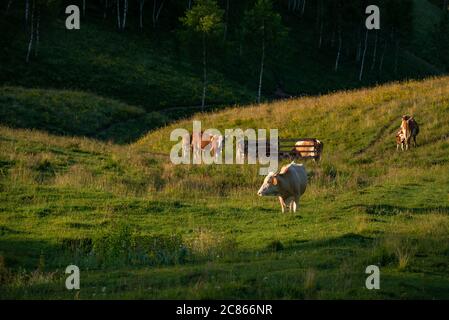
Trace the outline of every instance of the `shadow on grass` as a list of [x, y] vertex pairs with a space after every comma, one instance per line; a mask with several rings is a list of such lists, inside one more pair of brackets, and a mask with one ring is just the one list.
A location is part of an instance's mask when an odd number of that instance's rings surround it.
[[296, 240], [288, 243], [285, 247], [286, 251], [293, 250], [312, 250], [326, 248], [326, 249], [333, 248], [344, 249], [348, 249], [364, 247], [371, 245], [375, 239], [371, 237], [353, 233], [347, 233], [337, 237], [320, 240], [313, 241], [301, 240]]
[[57, 250], [56, 246], [46, 241], [31, 240], [7, 239], [2, 239], [0, 242], [0, 255], [2, 255], [5, 260], [6, 267], [17, 268], [34, 269], [38, 267], [41, 254], [46, 258], [48, 253], [54, 254]]
[[367, 214], [371, 215], [386, 216], [393, 216], [401, 214], [427, 214], [432, 213], [449, 214], [449, 206], [442, 206], [422, 208], [410, 208], [390, 205], [382, 204], [377, 205], [361, 205], [351, 206], [356, 208], [361, 209]]

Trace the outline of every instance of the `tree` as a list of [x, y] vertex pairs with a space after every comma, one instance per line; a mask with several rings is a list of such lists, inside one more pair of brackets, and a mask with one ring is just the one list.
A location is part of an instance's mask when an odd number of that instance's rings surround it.
[[153, 0], [153, 12], [152, 17], [153, 25], [153, 29], [156, 29], [157, 23], [159, 19], [160, 14], [165, 2], [165, 0], [162, 0], [158, 6], [158, 0]]
[[[118, 0], [116, 0], [117, 8], [117, 20], [118, 28], [120, 31], [124, 31], [126, 26], [126, 22], [128, 10], [128, 0], [122, 0], [124, 1]], [[121, 1], [123, 3], [122, 8], [120, 5]]]
[[253, 8], [245, 12], [242, 29], [245, 36], [249, 41], [248, 42], [260, 47], [260, 62], [258, 86], [257, 98], [257, 102], [260, 103], [262, 89], [265, 61], [267, 50], [282, 42], [283, 37], [287, 34], [287, 29], [282, 24], [280, 14], [274, 12], [272, 2], [271, 0], [257, 0]]
[[139, 4], [139, 28], [141, 32], [143, 29], [143, 12], [145, 1], [146, 0], [138, 0]]
[[224, 12], [218, 5], [216, 1], [212, 0], [200, 0], [195, 2], [195, 3], [191, 9], [187, 10], [185, 16], [180, 19], [182, 23], [189, 31], [193, 35], [198, 35], [201, 37], [203, 56], [203, 87], [201, 107], [204, 109], [205, 105], [207, 82], [207, 43], [208, 39], [219, 34], [223, 27], [222, 19]]
[[[26, 58], [25, 59], [26, 63], [29, 63], [31, 59], [31, 55], [34, 49], [34, 56], [37, 56], [40, 38], [40, 33], [41, 17], [43, 13], [49, 15], [51, 10], [56, 11], [60, 4], [58, 0], [31, 0], [31, 17], [32, 18], [28, 19], [28, 11], [29, 9], [26, 4], [26, 17], [25, 17], [29, 34], [29, 39], [28, 41]], [[28, 4], [28, 1], [25, 3]]]

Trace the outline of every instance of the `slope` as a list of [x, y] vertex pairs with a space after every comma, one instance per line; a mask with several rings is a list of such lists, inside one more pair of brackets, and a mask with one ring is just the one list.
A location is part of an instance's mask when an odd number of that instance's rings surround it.
[[[279, 128], [281, 137], [314, 136], [324, 141], [324, 154], [322, 163], [305, 162], [310, 181], [297, 213], [281, 215], [277, 201], [272, 198], [256, 198], [255, 191], [262, 181], [254, 165], [229, 166], [172, 165], [166, 157], [173, 143], [169, 141], [170, 131], [178, 127], [191, 128], [191, 119], [181, 121], [151, 133], [134, 144], [118, 146], [84, 138], [56, 137], [40, 131], [0, 128], [0, 210], [2, 298], [73, 298], [73, 294], [64, 288], [64, 267], [75, 262], [83, 271], [83, 288], [77, 297], [85, 299], [110, 298], [331, 298], [390, 299], [447, 298], [449, 209], [447, 205], [449, 153], [449, 79], [444, 77], [385, 85], [370, 89], [358, 90], [222, 111], [215, 114], [199, 114], [194, 117], [203, 121], [203, 128]], [[408, 152], [396, 152], [394, 142], [394, 134], [403, 113], [413, 113], [421, 126], [419, 147]], [[365, 267], [372, 263], [381, 267], [381, 290], [365, 290]]]

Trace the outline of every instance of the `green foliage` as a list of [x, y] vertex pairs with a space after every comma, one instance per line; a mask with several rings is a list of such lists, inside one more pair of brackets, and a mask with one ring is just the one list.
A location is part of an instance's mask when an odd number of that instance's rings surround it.
[[118, 224], [120, 225], [111, 227], [103, 231], [93, 242], [93, 252], [97, 258], [100, 265], [111, 265], [115, 266], [129, 264], [132, 258], [133, 238], [133, 233], [129, 225], [123, 224]]
[[258, 45], [263, 38], [266, 40], [268, 46], [278, 43], [287, 36], [287, 29], [283, 26], [280, 14], [273, 10], [272, 0], [257, 0], [253, 8], [245, 12], [244, 18], [242, 24], [243, 33], [246, 37], [254, 42]]
[[184, 26], [196, 32], [203, 34], [209, 35], [219, 32], [223, 26], [222, 23], [222, 18], [224, 10], [220, 9], [216, 1], [214, 0], [200, 0], [195, 2], [194, 6], [191, 9], [186, 11], [185, 17], [181, 17], [180, 20]]

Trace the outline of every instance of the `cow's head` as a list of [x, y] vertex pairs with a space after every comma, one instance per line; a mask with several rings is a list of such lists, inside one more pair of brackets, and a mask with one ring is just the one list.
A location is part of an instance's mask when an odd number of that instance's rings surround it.
[[271, 172], [265, 177], [265, 178], [263, 183], [258, 192], [256, 193], [260, 196], [275, 196], [279, 194], [278, 177], [275, 173]]

